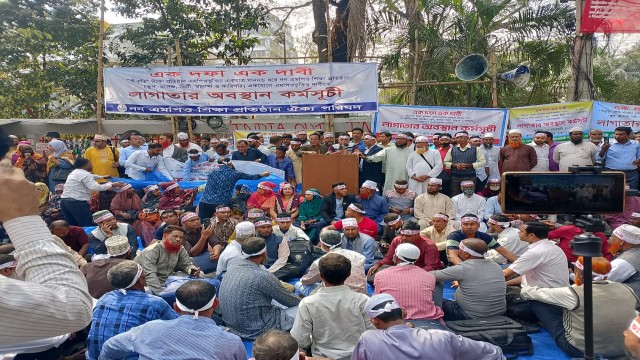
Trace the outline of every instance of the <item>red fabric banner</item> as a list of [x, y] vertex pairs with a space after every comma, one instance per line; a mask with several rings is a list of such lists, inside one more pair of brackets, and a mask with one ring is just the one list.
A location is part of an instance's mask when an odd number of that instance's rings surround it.
[[585, 0], [585, 4], [582, 19], [580, 31], [584, 33], [640, 33], [640, 0]]

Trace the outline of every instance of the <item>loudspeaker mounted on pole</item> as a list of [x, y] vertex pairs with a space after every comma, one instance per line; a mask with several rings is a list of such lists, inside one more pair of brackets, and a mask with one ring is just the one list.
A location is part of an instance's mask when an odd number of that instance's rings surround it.
[[479, 54], [471, 54], [461, 59], [457, 64], [455, 68], [455, 74], [458, 79], [465, 81], [472, 81], [477, 79], [483, 76], [487, 72], [488, 68], [488, 61], [483, 55]]
[[498, 74], [498, 78], [505, 81], [512, 83], [517, 87], [522, 88], [526, 86], [529, 81], [530, 77], [530, 70], [528, 66], [524, 65], [521, 65], [516, 68], [507, 72], [501, 73]]

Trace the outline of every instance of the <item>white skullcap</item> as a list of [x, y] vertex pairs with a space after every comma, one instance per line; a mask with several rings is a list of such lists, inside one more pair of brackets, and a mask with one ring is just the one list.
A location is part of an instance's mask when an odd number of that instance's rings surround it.
[[[400, 305], [392, 295], [383, 293], [372, 296], [368, 301], [365, 306], [365, 310], [369, 318], [374, 318], [384, 313], [390, 312], [395, 309], [399, 309], [402, 307]], [[383, 308], [374, 310], [374, 308], [384, 303], [389, 303]]]
[[465, 180], [467, 181], [462, 181], [460, 184], [461, 187], [468, 186], [474, 186], [474, 182], [473, 181]]
[[624, 224], [613, 230], [613, 234], [621, 240], [631, 244], [640, 244], [640, 228], [629, 224]]
[[578, 127], [574, 127], [570, 129], [569, 133], [578, 132], [584, 132], [582, 128]]
[[181, 132], [177, 134], [177, 139], [180, 140], [188, 140], [189, 138], [188, 134], [184, 133], [185, 132]]
[[636, 212], [633, 212], [631, 215], [631, 217], [640, 218], [640, 213]]
[[377, 183], [373, 181], [369, 180], [366, 180], [361, 187], [370, 189], [377, 190]]
[[415, 263], [419, 259], [420, 255], [420, 249], [416, 246], [412, 244], [408, 243], [403, 243], [398, 245], [395, 251], [395, 255], [401, 260], [408, 263]]
[[415, 141], [416, 143], [425, 142], [429, 142], [428, 138], [425, 136], [418, 136]]
[[343, 228], [352, 227], [358, 227], [358, 224], [356, 219], [354, 218], [346, 218], [342, 220], [342, 226]]
[[255, 225], [251, 222], [247, 221], [243, 221], [243, 222], [238, 223], [235, 228], [236, 235], [239, 236], [244, 236], [251, 235], [255, 233]]
[[522, 132], [518, 129], [510, 129], [508, 133], [509, 135], [514, 134], [518, 134], [522, 135]]
[[483, 137], [486, 138], [494, 138], [494, 134], [490, 132], [486, 132], [488, 133], [485, 133]]
[[493, 179], [489, 179], [488, 182], [491, 183], [499, 183], [502, 181], [498, 178], [491, 178]]
[[429, 178], [428, 183], [429, 184], [433, 184], [442, 185], [442, 181], [441, 179], [432, 177], [433, 178]]

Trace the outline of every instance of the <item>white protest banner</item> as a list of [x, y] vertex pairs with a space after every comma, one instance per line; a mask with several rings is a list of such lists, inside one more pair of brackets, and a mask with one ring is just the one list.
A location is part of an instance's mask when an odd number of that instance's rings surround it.
[[510, 129], [521, 129], [523, 142], [528, 143], [532, 141], [535, 133], [538, 131], [548, 131], [554, 134], [553, 140], [556, 142], [569, 141], [569, 130], [574, 127], [579, 127], [583, 129], [584, 133], [588, 133], [591, 126], [591, 118], [593, 106], [592, 102], [569, 102], [567, 103], [562, 103], [513, 108], [509, 110], [510, 120]]
[[[164, 158], [165, 165], [173, 178], [181, 179], [184, 181], [206, 181], [209, 174], [213, 169], [219, 166], [216, 162], [205, 162], [194, 165], [191, 171], [191, 177], [188, 179], [182, 179], [183, 176], [183, 168], [184, 164], [175, 159], [169, 158]], [[269, 172], [278, 177], [284, 178], [284, 171], [269, 166], [264, 164], [248, 161], [240, 161], [234, 160], [232, 162], [236, 170], [249, 174], [261, 174], [265, 172]]]
[[198, 116], [227, 115], [244, 115], [320, 114], [341, 113], [372, 112], [377, 111], [377, 69], [375, 63], [323, 63], [298, 65], [269, 65], [251, 66], [122, 68], [109, 68], [104, 70], [105, 96], [105, 108], [108, 113]]
[[481, 108], [460, 108], [444, 107], [410, 106], [380, 105], [378, 113], [374, 119], [374, 130], [376, 134], [385, 131], [395, 134], [405, 131], [410, 131], [417, 135], [423, 135], [431, 138], [434, 133], [449, 133], [453, 135], [459, 131], [466, 131], [471, 135], [482, 135], [487, 132], [494, 133], [496, 144], [503, 144], [507, 119], [507, 109]]
[[602, 102], [598, 101], [594, 101], [592, 124], [594, 129], [602, 130], [604, 136], [612, 136], [616, 127], [624, 126], [625, 127], [630, 127], [636, 132], [640, 127], [640, 105], [628, 105]]

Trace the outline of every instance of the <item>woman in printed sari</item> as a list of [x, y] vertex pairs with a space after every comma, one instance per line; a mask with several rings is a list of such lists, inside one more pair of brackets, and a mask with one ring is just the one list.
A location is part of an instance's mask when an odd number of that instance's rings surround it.
[[234, 217], [240, 221], [242, 221], [247, 210], [247, 202], [251, 194], [250, 188], [246, 185], [242, 184], [235, 185], [235, 192], [232, 198], [231, 203], [231, 207]]
[[185, 190], [181, 189], [177, 183], [173, 182], [166, 182], [164, 183], [158, 184], [165, 190], [160, 199], [158, 205], [158, 210], [165, 210], [174, 209], [172, 210], [185, 209], [191, 207], [195, 198], [196, 193], [193, 189]]
[[317, 228], [319, 222], [322, 218], [321, 214], [322, 198], [318, 190], [314, 188], [311, 188], [305, 191], [304, 200], [300, 205], [298, 219], [300, 226], [299, 227], [305, 231], [314, 245], [318, 243], [319, 230]]
[[41, 154], [36, 153], [30, 145], [23, 144], [18, 146], [17, 152], [19, 156], [15, 163], [15, 167], [21, 168], [24, 172], [26, 178], [30, 181], [35, 183], [44, 181], [47, 175], [46, 160]]
[[294, 188], [292, 184], [287, 182], [282, 182], [280, 185], [279, 190], [275, 197], [274, 206], [270, 208], [270, 215], [274, 220], [279, 213], [289, 213], [294, 221], [298, 216], [299, 211], [299, 207], [301, 202], [300, 196], [296, 194]]
[[158, 205], [162, 194], [158, 185], [151, 185], [146, 188], [145, 193], [141, 201], [142, 209], [148, 212], [157, 212]]
[[41, 182], [35, 182], [35, 186], [38, 197], [39, 205], [38, 211], [40, 216], [43, 216], [49, 208], [50, 202], [52, 195], [48, 187], [45, 183]]
[[110, 210], [114, 215], [118, 221], [133, 224], [135, 220], [137, 220], [141, 207], [141, 200], [135, 191], [131, 184], [127, 184], [120, 188], [116, 196], [111, 200]]
[[257, 208], [267, 212], [274, 206], [275, 198], [275, 194], [273, 190], [277, 187], [275, 184], [271, 182], [264, 181], [259, 183], [256, 192], [252, 193], [248, 200], [247, 205], [247, 209], [252, 209]]

